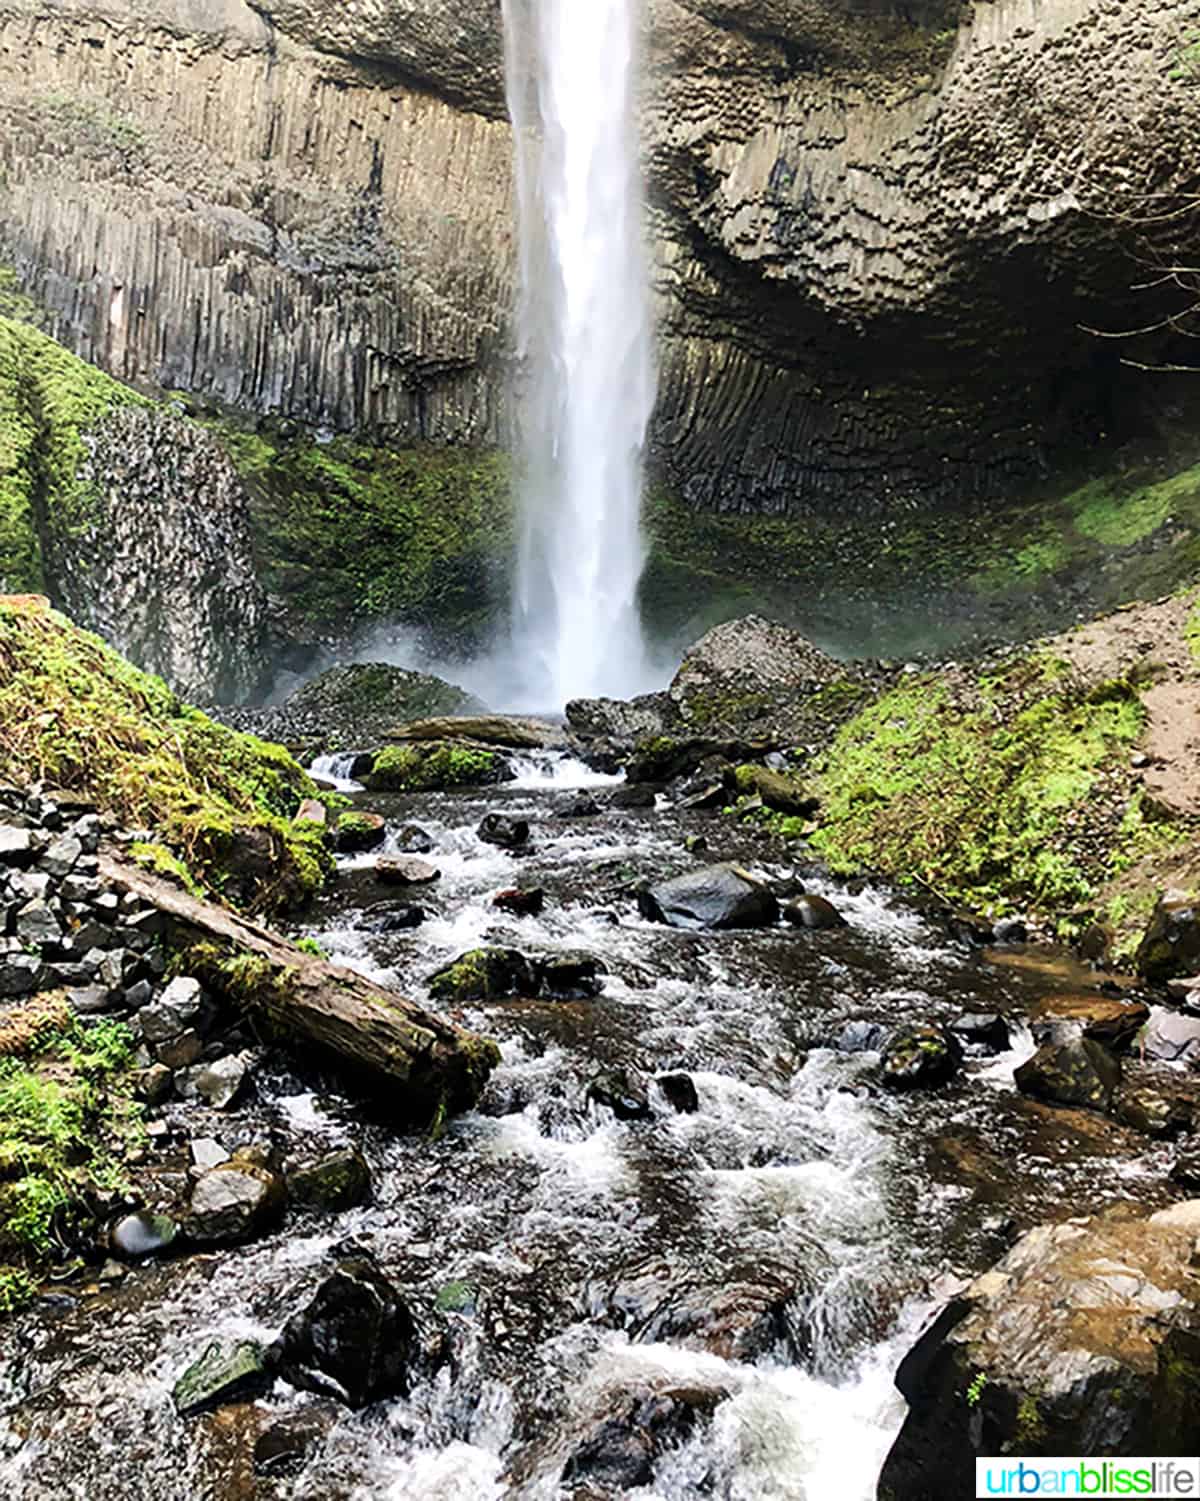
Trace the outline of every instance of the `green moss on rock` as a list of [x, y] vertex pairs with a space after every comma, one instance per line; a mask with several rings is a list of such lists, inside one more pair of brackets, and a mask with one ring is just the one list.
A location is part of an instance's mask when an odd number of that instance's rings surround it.
[[161, 872], [181, 861], [192, 881], [247, 909], [279, 910], [300, 904], [320, 888], [333, 866], [321, 828], [292, 822], [303, 800], [317, 791], [307, 776], [283, 748], [221, 726], [179, 700], [161, 680], [139, 671], [101, 641], [36, 602], [0, 601], [0, 778], [23, 783], [37, 781], [87, 795], [130, 827], [152, 830], [158, 836], [141, 847], [140, 856]]
[[503, 778], [504, 762], [496, 752], [453, 742], [419, 742], [388, 747], [376, 755], [371, 773], [365, 778], [365, 784], [374, 791], [419, 792], [494, 784]]
[[84, 434], [117, 406], [143, 403], [143, 397], [75, 357], [35, 327], [0, 316], [0, 590], [25, 591], [44, 587], [46, 548], [60, 547], [85, 526], [93, 503], [92, 491], [78, 475], [87, 453]]
[[509, 463], [504, 454], [436, 448], [396, 449], [339, 438], [323, 444], [306, 437], [285, 439], [221, 425], [222, 436], [254, 499], [253, 518], [262, 582], [312, 629], [340, 631], [378, 619], [430, 618], [463, 627], [481, 626], [488, 613], [494, 574], [503, 571], [513, 543]]
[[144, 1142], [140, 1108], [133, 1100], [133, 1037], [124, 1025], [106, 1019], [84, 1027], [60, 998], [48, 997], [33, 1004], [36, 1024], [21, 1032], [21, 1013], [7, 1013], [0, 1034], [0, 1313], [9, 1312], [29, 1295], [50, 1262], [84, 1241], [93, 1223], [88, 1197], [92, 1190], [127, 1190], [124, 1161], [129, 1151]]

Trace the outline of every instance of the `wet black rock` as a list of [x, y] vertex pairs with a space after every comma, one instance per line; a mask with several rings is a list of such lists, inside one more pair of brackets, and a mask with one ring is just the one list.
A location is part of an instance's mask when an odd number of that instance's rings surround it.
[[951, 1023], [950, 1031], [966, 1046], [997, 1054], [1009, 1050], [1009, 1028], [1006, 1019], [998, 1013], [970, 1013], [961, 1016]]
[[585, 1482], [624, 1493], [653, 1483], [655, 1464], [665, 1451], [685, 1443], [700, 1422], [709, 1419], [725, 1393], [709, 1389], [649, 1391], [623, 1396], [616, 1412], [602, 1421], [574, 1451], [561, 1472], [563, 1484], [578, 1485]]
[[1107, 1110], [1121, 1078], [1120, 1061], [1101, 1044], [1089, 1038], [1081, 1037], [1077, 1039], [1045, 1044], [1030, 1059], [1015, 1070], [1015, 1079], [1020, 1092], [1047, 1103]]
[[656, 807], [657, 799], [656, 789], [652, 786], [632, 784], [615, 789], [609, 796], [608, 802], [610, 807], [617, 810], [652, 810]]
[[430, 832], [418, 824], [410, 823], [400, 827], [396, 832], [394, 841], [397, 851], [414, 854], [429, 854], [436, 848], [436, 841]]
[[784, 920], [794, 926], [815, 930], [830, 930], [848, 927], [847, 921], [832, 903], [818, 894], [804, 893], [785, 905], [782, 912]]
[[645, 918], [677, 927], [720, 929], [766, 927], [774, 925], [779, 915], [778, 901], [767, 884], [734, 864], [720, 864], [702, 868], [649, 887], [638, 893], [638, 907]]
[[431, 976], [429, 983], [431, 997], [440, 1004], [448, 1005], [466, 1002], [537, 996], [540, 988], [540, 980], [534, 965], [519, 950], [496, 947], [488, 947], [469, 951]]
[[209, 1344], [199, 1358], [186, 1368], [173, 1387], [173, 1399], [180, 1416], [193, 1416], [230, 1403], [243, 1402], [266, 1393], [274, 1382], [274, 1362], [268, 1351], [254, 1340], [216, 1341]]
[[372, 1187], [370, 1169], [362, 1153], [352, 1148], [328, 1154], [315, 1162], [295, 1169], [287, 1175], [288, 1199], [295, 1205], [331, 1213], [340, 1212], [360, 1205], [371, 1199]]
[[1152, 982], [1164, 982], [1173, 978], [1195, 974], [1200, 968], [1200, 905], [1190, 899], [1168, 896], [1160, 900], [1152, 915], [1136, 956], [1137, 971]]
[[615, 1068], [599, 1074], [587, 1085], [586, 1096], [587, 1101], [611, 1110], [618, 1120], [625, 1121], [651, 1120], [654, 1114], [650, 1101], [649, 1083], [645, 1076], [631, 1069]]
[[254, 1449], [254, 1466], [258, 1472], [271, 1477], [291, 1476], [300, 1472], [311, 1454], [325, 1439], [339, 1419], [340, 1409], [332, 1403], [311, 1402], [306, 1405], [277, 1419], [264, 1429], [256, 1441]]
[[140, 1260], [165, 1254], [175, 1244], [178, 1234], [178, 1225], [169, 1215], [141, 1211], [123, 1217], [114, 1224], [109, 1233], [109, 1245], [114, 1254], [128, 1260]]
[[410, 1370], [420, 1353], [418, 1330], [402, 1297], [373, 1262], [365, 1259], [343, 1260], [320, 1286], [309, 1305], [289, 1319], [275, 1348], [283, 1376], [297, 1387], [330, 1396], [350, 1407], [360, 1408], [373, 1401], [407, 1392]]
[[601, 993], [607, 968], [601, 960], [590, 954], [577, 951], [566, 951], [541, 958], [537, 963], [540, 994], [550, 999], [561, 1000], [579, 1000], [593, 998]]
[[516, 916], [537, 916], [543, 911], [545, 903], [545, 892], [541, 887], [526, 889], [510, 889], [498, 892], [493, 896], [492, 903], [496, 908]]
[[511, 850], [522, 849], [528, 844], [530, 832], [527, 820], [511, 817], [502, 813], [492, 812], [485, 815], [477, 829], [477, 834], [481, 841], [500, 848]]
[[244, 1242], [273, 1228], [282, 1218], [286, 1200], [283, 1183], [271, 1169], [239, 1155], [201, 1174], [193, 1186], [184, 1228], [190, 1240], [203, 1245], [229, 1245]]
[[699, 1109], [699, 1099], [694, 1080], [686, 1073], [679, 1072], [659, 1075], [655, 1081], [667, 1102], [676, 1113], [687, 1114], [696, 1113]]
[[422, 925], [426, 919], [426, 910], [419, 906], [382, 903], [368, 908], [364, 915], [363, 926], [367, 931], [380, 934], [412, 930]]
[[602, 809], [594, 796], [588, 793], [577, 793], [565, 797], [559, 800], [555, 807], [556, 816], [565, 819], [580, 819], [598, 816]]
[[961, 1045], [954, 1035], [933, 1024], [918, 1023], [903, 1026], [895, 1031], [885, 1043], [880, 1064], [880, 1075], [883, 1083], [894, 1090], [936, 1086], [949, 1080], [959, 1068], [963, 1055]]

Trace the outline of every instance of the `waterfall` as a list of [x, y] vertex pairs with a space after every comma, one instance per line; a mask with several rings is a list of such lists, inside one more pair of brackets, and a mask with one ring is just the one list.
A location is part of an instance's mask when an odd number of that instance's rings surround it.
[[639, 0], [504, 0], [509, 108], [514, 127], [519, 249], [517, 448], [521, 520], [512, 620], [513, 647], [524, 705], [546, 710], [577, 696], [630, 696], [648, 687], [646, 654], [636, 595], [645, 557], [640, 525], [643, 444], [656, 391], [635, 102]]

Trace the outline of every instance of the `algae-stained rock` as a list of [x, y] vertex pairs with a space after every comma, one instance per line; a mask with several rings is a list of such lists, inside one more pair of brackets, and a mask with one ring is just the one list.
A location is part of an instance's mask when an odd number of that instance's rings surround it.
[[343, 1260], [321, 1285], [309, 1305], [289, 1319], [276, 1347], [282, 1373], [293, 1385], [330, 1396], [354, 1409], [407, 1390], [411, 1368], [419, 1356], [419, 1338], [413, 1318], [401, 1296], [371, 1260]]
[[495, 749], [463, 742], [445, 741], [425, 741], [390, 745], [375, 755], [371, 771], [362, 778], [366, 787], [379, 792], [424, 792], [493, 785], [512, 779], [508, 760]]
[[288, 1195], [292, 1203], [326, 1212], [339, 1212], [355, 1207], [370, 1199], [372, 1188], [370, 1169], [362, 1153], [353, 1148], [331, 1153], [310, 1164], [295, 1169], [286, 1176]]
[[1046, 1103], [1106, 1110], [1121, 1079], [1120, 1061], [1099, 1043], [1085, 1037], [1067, 1041], [1044, 1044], [1030, 1059], [1015, 1070], [1014, 1078], [1021, 1092]]
[[274, 1380], [273, 1361], [268, 1351], [258, 1342], [250, 1340], [218, 1340], [209, 1344], [197, 1360], [188, 1366], [175, 1382], [172, 1394], [175, 1405], [181, 1416], [193, 1416], [225, 1404], [244, 1401], [268, 1392]]
[[466, 1002], [537, 996], [540, 988], [540, 977], [534, 964], [518, 950], [499, 947], [487, 947], [466, 952], [432, 976], [429, 982], [431, 998], [444, 1005], [459, 1004]]
[[720, 864], [702, 868], [649, 887], [638, 894], [639, 911], [648, 919], [677, 927], [721, 929], [767, 927], [774, 924], [779, 914], [778, 902], [766, 882], [733, 864]]
[[1193, 1202], [1148, 1216], [1132, 1217], [1124, 1207], [1094, 1217], [1038, 1227], [1025, 1234], [1002, 1260], [944, 1309], [901, 1362], [896, 1380], [910, 1410], [882, 1470], [878, 1493], [882, 1501], [916, 1501], [973, 1494], [977, 1455], [1095, 1455], [1193, 1453], [1200, 1438], [1200, 1413], [1192, 1395], [1200, 1370], [1193, 1249], [1200, 1223], [1200, 1204]]
[[880, 1074], [885, 1086], [899, 1090], [935, 1086], [950, 1080], [962, 1062], [962, 1048], [956, 1036], [931, 1023], [917, 1023], [901, 1027], [888, 1038], [884, 1045], [880, 1066]]
[[1160, 982], [1197, 973], [1200, 969], [1200, 902], [1191, 898], [1166, 896], [1156, 905], [1136, 955], [1138, 972], [1151, 981]]
[[758, 796], [765, 807], [790, 816], [808, 817], [817, 811], [820, 802], [800, 782], [785, 773], [754, 765], [740, 765], [735, 770], [735, 782], [738, 793]]
[[387, 832], [385, 820], [381, 815], [371, 812], [355, 811], [340, 813], [334, 831], [334, 848], [339, 853], [355, 853], [369, 851], [376, 848], [384, 842]]

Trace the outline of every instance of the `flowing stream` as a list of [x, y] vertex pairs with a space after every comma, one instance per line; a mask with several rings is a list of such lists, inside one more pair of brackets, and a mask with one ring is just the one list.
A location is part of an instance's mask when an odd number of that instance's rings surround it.
[[636, 593], [644, 559], [640, 527], [642, 448], [654, 398], [652, 328], [648, 302], [642, 195], [634, 106], [638, 25], [635, 0], [504, 0], [509, 107], [515, 133], [519, 242], [518, 352], [522, 369], [518, 424], [522, 518], [513, 615], [514, 660], [519, 666], [519, 705], [541, 710], [579, 696], [631, 696], [649, 685]]
[[[815, 871], [797, 870], [788, 848], [722, 817], [669, 808], [575, 816], [581, 796], [605, 803], [611, 782], [558, 755], [530, 755], [513, 785], [470, 793], [358, 799], [387, 815], [389, 850], [414, 822], [428, 834], [442, 879], [416, 896], [427, 916], [416, 931], [380, 932], [380, 914], [398, 898], [373, 880], [373, 855], [349, 856], [308, 929], [332, 956], [423, 1000], [429, 974], [484, 941], [539, 955], [583, 949], [608, 965], [602, 995], [582, 1001], [507, 1001], [464, 1008], [456, 1018], [498, 1038], [504, 1058], [479, 1105], [434, 1142], [373, 1125], [344, 1097], [272, 1056], [257, 1070], [254, 1098], [228, 1115], [172, 1104], [163, 1111], [185, 1162], [188, 1136], [273, 1141], [299, 1158], [351, 1140], [362, 1145], [376, 1179], [373, 1203], [330, 1219], [293, 1213], [280, 1231], [245, 1247], [136, 1269], [120, 1284], [80, 1296], [77, 1287], [0, 1329], [0, 1493], [37, 1501], [125, 1496], [230, 1501], [545, 1501], [573, 1494], [560, 1478], [571, 1454], [635, 1393], [674, 1394], [698, 1415], [637, 1485], [591, 1492], [646, 1501], [867, 1501], [903, 1409], [891, 1383], [896, 1365], [947, 1272], [975, 1273], [1003, 1250], [1007, 1227], [1089, 1209], [1109, 1195], [1140, 1195], [1165, 1176], [1164, 1150], [1116, 1131], [1083, 1137], [1067, 1117], [1032, 1107], [1012, 1089], [1012, 1068], [1030, 1043], [1019, 1030], [1014, 1054], [972, 1062], [952, 1088], [900, 1097], [878, 1091], [872, 1077], [880, 1026], [917, 1017], [945, 1022], [964, 1011], [1024, 1013], [1033, 997], [1080, 983], [1031, 950], [983, 958], [920, 912], [873, 886], [838, 887]], [[333, 1427], [292, 1475], [257, 1476], [247, 1457], [255, 1433], [275, 1416], [320, 1405], [279, 1383], [266, 1401], [184, 1422], [170, 1403], [171, 1383], [215, 1335], [272, 1337], [347, 1249], [368, 1248], [451, 1351], [404, 1399], [337, 1414]], [[631, 881], [734, 858], [784, 887], [798, 879], [836, 902], [850, 922], [846, 930], [691, 933], [651, 925], [638, 916]], [[623, 1120], [588, 1098], [588, 1082], [613, 1067], [689, 1073], [699, 1095], [696, 1112], [676, 1114], [655, 1084], [652, 1120]], [[491, 809], [529, 818], [532, 850], [518, 857], [481, 842], [474, 830]], [[540, 917], [511, 918], [492, 906], [494, 892], [520, 882], [546, 890]], [[710, 842], [702, 855], [684, 850], [689, 835]]]

